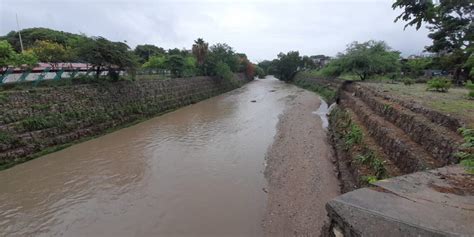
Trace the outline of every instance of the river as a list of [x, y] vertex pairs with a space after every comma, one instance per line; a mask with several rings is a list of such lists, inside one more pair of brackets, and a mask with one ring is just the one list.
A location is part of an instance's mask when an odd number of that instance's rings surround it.
[[39, 158], [0, 172], [0, 232], [2, 236], [225, 236], [262, 236], [262, 219], [265, 212], [266, 195], [264, 189], [266, 182], [263, 172], [265, 167], [265, 155], [274, 138], [279, 116], [301, 90], [272, 78], [256, 80], [236, 90], [143, 122], [138, 124]]

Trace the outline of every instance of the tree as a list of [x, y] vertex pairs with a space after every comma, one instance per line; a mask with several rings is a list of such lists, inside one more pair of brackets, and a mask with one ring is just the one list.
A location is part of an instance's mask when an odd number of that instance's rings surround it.
[[270, 73], [269, 74], [269, 69], [272, 65], [272, 61], [267, 60], [263, 60], [265, 61], [260, 62], [257, 64], [263, 71], [265, 75], [269, 75]]
[[302, 59], [300, 56], [298, 51], [291, 51], [286, 54], [282, 53], [278, 54], [278, 60], [276, 66], [277, 77], [281, 80], [286, 81], [288, 81], [292, 79], [295, 74], [302, 65]]
[[139, 58], [139, 62], [142, 63], [143, 63], [147, 62], [150, 58], [151, 57], [157, 55], [162, 55], [166, 53], [166, 51], [162, 48], [158, 47], [154, 45], [145, 44], [143, 45], [137, 45], [133, 51], [135, 55]]
[[423, 74], [423, 70], [425, 70], [429, 68], [433, 63], [433, 61], [431, 57], [423, 57], [419, 58], [407, 59], [403, 61], [402, 62], [402, 71], [406, 74], [408, 74], [414, 77], [422, 76]]
[[237, 72], [239, 67], [239, 63], [238, 58], [232, 48], [226, 44], [222, 44], [218, 43], [218, 44], [211, 46], [208, 55], [205, 60], [203, 67], [206, 75], [216, 75], [216, 68], [218, 63], [221, 62], [225, 63], [230, 68], [232, 72]]
[[307, 56], [303, 56], [302, 59], [302, 67], [305, 69], [314, 69], [316, 68], [316, 64], [314, 62], [311, 58]]
[[15, 64], [15, 61], [16, 53], [11, 45], [5, 40], [1, 40], [0, 43], [0, 69], [1, 67], [2, 71], [6, 71], [6, 68]]
[[230, 68], [226, 63], [222, 62], [218, 62], [216, 65], [215, 72], [216, 70], [216, 75], [220, 78], [226, 80], [230, 80], [232, 77], [232, 72]]
[[185, 58], [184, 57], [183, 74], [186, 77], [195, 76], [197, 71], [197, 59], [193, 56], [189, 56]]
[[419, 1], [407, 0], [396, 0], [394, 4], [392, 5], [393, 9], [400, 8], [404, 10], [394, 21], [402, 20], [407, 21], [405, 27], [416, 25], [417, 31], [424, 22], [431, 33], [427, 36], [432, 39], [432, 45], [426, 48], [429, 52], [434, 52], [449, 58], [448, 60], [454, 63], [454, 76], [456, 80], [460, 79], [461, 74], [468, 75], [472, 68], [466, 67], [466, 63], [472, 52], [468, 50], [474, 40], [474, 28], [473, 19], [474, 5], [471, 0], [441, 0], [434, 3], [430, 0]]
[[400, 69], [400, 53], [396, 51], [392, 51], [383, 41], [371, 41], [362, 43], [354, 42], [348, 46], [344, 54], [339, 54], [337, 59], [332, 63], [332, 67], [336, 66], [340, 68], [334, 72], [340, 73], [347, 72], [354, 73], [359, 76], [362, 81], [369, 77], [377, 74], [382, 75], [389, 73], [397, 73]]
[[26, 51], [22, 53], [16, 53], [11, 45], [5, 40], [0, 40], [0, 68], [3, 75], [9, 67], [32, 67], [36, 65], [38, 60], [36, 56], [30, 51]]
[[96, 71], [96, 77], [98, 78], [104, 70], [108, 70], [108, 75], [113, 79], [118, 79], [118, 71], [127, 70], [133, 74], [135, 69], [137, 66], [137, 60], [126, 44], [121, 42], [113, 42], [101, 37], [94, 37], [92, 38], [85, 39], [80, 43], [80, 47], [78, 51], [80, 59], [92, 65]]
[[[74, 34], [56, 30], [45, 28], [29, 28], [21, 30], [21, 34], [24, 47], [27, 48], [33, 47], [34, 44], [38, 41], [46, 41], [56, 43], [61, 45], [66, 48], [73, 46], [72, 44], [77, 40], [86, 38], [85, 35]], [[17, 31], [11, 31], [6, 35], [0, 38], [0, 40], [7, 40], [13, 47], [17, 53], [21, 51], [20, 43]]]
[[183, 75], [184, 67], [184, 58], [180, 55], [178, 55], [174, 54], [176, 55], [171, 55], [167, 58], [167, 62], [166, 63], [168, 68], [171, 72], [171, 75], [174, 77], [180, 77]]
[[262, 79], [265, 78], [266, 75], [264, 70], [261, 67], [257, 66], [255, 68], [255, 73], [258, 77], [258, 78]]
[[142, 65], [142, 68], [149, 69], [158, 69], [158, 70], [162, 69], [166, 69], [166, 57], [162, 55], [161, 55], [150, 56], [149, 60]]
[[208, 53], [208, 43], [203, 40], [202, 38], [198, 38], [198, 39], [194, 41], [194, 43], [192, 47], [192, 52], [196, 58], [197, 60], [198, 65], [201, 66], [203, 65], [205, 60]]
[[68, 55], [66, 50], [65, 47], [57, 43], [46, 41], [37, 41], [31, 49], [32, 51], [38, 58], [41, 62], [49, 63], [53, 69], [56, 68], [58, 63], [68, 61]]

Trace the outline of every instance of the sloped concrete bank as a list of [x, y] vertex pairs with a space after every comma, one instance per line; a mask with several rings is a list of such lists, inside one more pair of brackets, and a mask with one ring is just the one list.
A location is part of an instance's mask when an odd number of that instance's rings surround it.
[[[462, 122], [453, 117], [429, 109], [410, 101], [406, 101], [392, 97], [374, 89], [365, 83], [345, 82], [338, 80], [329, 83], [327, 79], [298, 79], [297, 85], [303, 81], [303, 88], [328, 88], [334, 91], [332, 100], [337, 102], [329, 116], [329, 139], [334, 149], [337, 175], [341, 183], [341, 192], [346, 193], [329, 202], [326, 207], [331, 221], [329, 230], [323, 234], [331, 236], [470, 236], [474, 231], [474, 227], [468, 226], [465, 218], [474, 219], [474, 209], [469, 205], [474, 204], [474, 176], [455, 164], [460, 161], [454, 156], [463, 140], [457, 133], [457, 129], [462, 126]], [[440, 199], [435, 200], [430, 197], [444, 196], [456, 196], [449, 200], [448, 204]], [[427, 185], [420, 185], [416, 179], [423, 176]], [[436, 186], [431, 186], [439, 180], [452, 180]], [[443, 210], [449, 212], [451, 220], [444, 218]], [[393, 184], [394, 188], [386, 188], [386, 183]], [[427, 171], [445, 166], [440, 171]], [[452, 227], [456, 224], [462, 225], [457, 229]], [[402, 204], [415, 209], [405, 209]], [[419, 193], [412, 199], [412, 193]], [[408, 193], [399, 193], [403, 189]], [[452, 220], [457, 220], [453, 226]]]
[[71, 143], [102, 134], [110, 130], [129, 125], [147, 118], [179, 108], [234, 89], [249, 81], [244, 74], [236, 74], [231, 82], [209, 77], [182, 78], [166, 80], [151, 80], [123, 81], [100, 84], [100, 83], [31, 89], [20, 91], [6, 91], [1, 94], [0, 113], [0, 168], [6, 168], [18, 163], [31, 159], [40, 155], [63, 147]]

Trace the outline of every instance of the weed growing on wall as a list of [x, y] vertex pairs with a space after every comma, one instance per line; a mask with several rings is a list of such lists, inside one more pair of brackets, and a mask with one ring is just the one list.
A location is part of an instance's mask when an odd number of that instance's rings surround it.
[[462, 165], [466, 168], [468, 172], [474, 174], [474, 129], [463, 128], [459, 129], [459, 130], [464, 139], [464, 143], [463, 143], [460, 148], [462, 150], [458, 152], [454, 155], [457, 157], [461, 160], [461, 165]]

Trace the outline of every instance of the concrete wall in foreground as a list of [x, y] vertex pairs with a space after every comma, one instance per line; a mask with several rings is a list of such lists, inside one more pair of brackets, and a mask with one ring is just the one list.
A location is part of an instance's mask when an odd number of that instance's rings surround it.
[[18, 161], [26, 160], [32, 157], [32, 155], [48, 148], [69, 143], [83, 138], [101, 134], [107, 130], [115, 128], [206, 99], [234, 89], [248, 81], [244, 74], [235, 74], [233, 82], [209, 77], [182, 78], [167, 80], [149, 80], [123, 81], [100, 84], [89, 84], [41, 88], [18, 91], [8, 91], [0, 93], [0, 166], [7, 166]]

